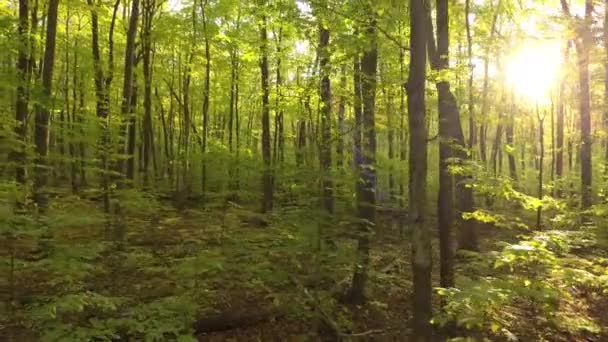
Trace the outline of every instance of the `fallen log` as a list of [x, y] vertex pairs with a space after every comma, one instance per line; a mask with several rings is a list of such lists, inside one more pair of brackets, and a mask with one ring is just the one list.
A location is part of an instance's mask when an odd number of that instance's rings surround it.
[[260, 308], [242, 309], [228, 312], [216, 313], [205, 316], [199, 319], [193, 324], [193, 328], [196, 334], [200, 334], [207, 333], [225, 331], [234, 329], [247, 327], [271, 320], [280, 318], [284, 316], [285, 312], [284, 308], [278, 307], [264, 307]]

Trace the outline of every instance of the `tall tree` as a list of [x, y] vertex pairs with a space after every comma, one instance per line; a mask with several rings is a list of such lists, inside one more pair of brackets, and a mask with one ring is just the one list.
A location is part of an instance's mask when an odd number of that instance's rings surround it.
[[144, 115], [142, 125], [143, 140], [142, 143], [143, 160], [142, 169], [144, 186], [148, 186], [149, 178], [149, 169], [150, 159], [153, 159], [155, 175], [157, 171], [156, 160], [154, 156], [154, 142], [152, 122], [152, 73], [153, 69], [152, 60], [152, 25], [157, 5], [155, 0], [144, 0], [142, 6], [142, 24], [141, 33], [144, 86], [144, 97], [143, 101], [144, 107]]
[[91, 41], [94, 73], [96, 101], [96, 114], [99, 120], [101, 134], [97, 152], [99, 156], [100, 164], [100, 176], [103, 195], [104, 211], [109, 214], [110, 206], [110, 194], [108, 168], [109, 170], [109, 143], [110, 141], [109, 130], [110, 90], [113, 79], [114, 67], [114, 30], [116, 18], [120, 0], [116, 0], [114, 4], [108, 37], [108, 50], [107, 73], [104, 73], [101, 56], [101, 49], [99, 39], [99, 20], [98, 11], [101, 4], [100, 0], [96, 4], [91, 0], [87, 0], [87, 4], [91, 7]]
[[44, 57], [42, 69], [42, 81], [43, 99], [42, 103], [36, 105], [35, 131], [35, 140], [37, 156], [36, 161], [36, 174], [34, 184], [34, 198], [36, 203], [41, 210], [45, 210], [48, 205], [48, 198], [44, 192], [44, 188], [48, 181], [48, 171], [49, 125], [52, 90], [53, 71], [55, 62], [55, 53], [57, 26], [58, 6], [59, 0], [49, 0], [46, 20], [47, 24]]
[[201, 0], [200, 5], [202, 15], [205, 55], [205, 74], [203, 94], [203, 118], [202, 123], [203, 127], [202, 140], [203, 157], [202, 166], [202, 177], [201, 181], [202, 186], [203, 196], [205, 195], [206, 191], [207, 176], [206, 171], [206, 159], [209, 119], [210, 93], [211, 52], [210, 40], [208, 30], [208, 17], [207, 12], [208, 0]]
[[506, 143], [509, 149], [507, 153], [508, 154], [509, 174], [512, 180], [517, 181], [516, 163], [515, 159], [514, 136], [515, 112], [516, 110], [515, 105], [514, 94], [515, 94], [514, 90], [511, 90], [510, 102], [510, 106], [508, 116], [506, 119], [505, 135]]
[[[373, 231], [376, 221], [376, 199], [375, 195], [377, 182], [376, 175], [376, 146], [375, 123], [375, 104], [378, 51], [377, 44], [377, 21], [374, 11], [373, 3], [366, 1], [365, 6], [364, 32], [366, 44], [360, 63], [360, 71], [356, 69], [355, 74], [360, 73], [356, 82], [355, 89], [359, 88], [362, 107], [360, 114], [361, 141], [360, 150], [355, 152], [355, 160], [358, 175], [356, 195], [357, 199], [357, 215], [360, 220], [357, 254], [357, 263], [348, 297], [352, 303], [365, 303], [365, 289], [368, 276], [370, 245], [370, 236]], [[356, 93], [355, 98], [360, 95]]]
[[[135, 42], [139, 17], [139, 6], [140, 0], [132, 0], [130, 18], [127, 33], [127, 39], [125, 51], [124, 76], [122, 95], [122, 104], [121, 108], [122, 118], [126, 123], [127, 131], [127, 140], [125, 146], [124, 152], [126, 156], [126, 178], [132, 181], [134, 179], [135, 147], [135, 131], [136, 119], [132, 103], [132, 99], [134, 87], [134, 68], [136, 63], [135, 56]], [[121, 166], [120, 172], [125, 172]]]
[[[439, 133], [439, 188], [437, 208], [440, 249], [440, 271], [442, 287], [454, 287], [454, 259], [453, 224], [454, 216], [453, 212], [454, 202], [452, 177], [449, 170], [449, 164], [453, 156], [452, 145], [457, 143], [455, 131], [460, 131], [460, 122], [457, 104], [451, 91], [449, 82], [442, 78], [436, 85], [438, 93]], [[428, 24], [428, 47], [432, 68], [439, 71], [447, 70], [449, 66], [449, 29], [448, 6], [447, 0], [436, 0], [436, 16], [437, 42], [436, 51], [432, 31], [432, 25]], [[428, 16], [430, 17], [430, 10]]]
[[[331, 134], [331, 117], [332, 105], [330, 75], [330, 54], [329, 50], [330, 32], [328, 28], [328, 24], [323, 18], [319, 18], [319, 64], [321, 81], [320, 82], [319, 94], [321, 99], [321, 138], [319, 159], [323, 177], [322, 181], [324, 210], [329, 214], [333, 214], [334, 209], [333, 196], [333, 184], [331, 176], [332, 155], [331, 154], [332, 149]], [[326, 8], [322, 8], [321, 11], [326, 11]]]
[[342, 64], [340, 71], [340, 92], [338, 101], [337, 122], [337, 126], [338, 138], [336, 146], [336, 163], [338, 168], [342, 169], [344, 162], [345, 143], [346, 129], [345, 115], [346, 107], [346, 97], [345, 92], [347, 85], [347, 79], [346, 64]]
[[[273, 209], [273, 186], [271, 158], [270, 133], [269, 92], [269, 77], [268, 54], [267, 21], [267, 15], [263, 12], [260, 22], [260, 62], [259, 62], [261, 77], [262, 99], [262, 151], [264, 166], [262, 181], [263, 200], [262, 203], [262, 212], [267, 212]], [[263, 7], [267, 4], [263, 1], [259, 4]], [[266, 9], [262, 7], [262, 12]]]
[[465, 27], [467, 39], [467, 53], [469, 70], [468, 85], [468, 98], [467, 100], [468, 104], [469, 126], [468, 148], [472, 149], [476, 142], [476, 128], [474, 108], [474, 86], [473, 88], [474, 75], [473, 52], [472, 48], [473, 44], [472, 39], [470, 18], [471, 10], [471, 0], [465, 0]]
[[20, 142], [13, 151], [12, 158], [14, 160], [16, 169], [15, 176], [15, 180], [19, 185], [24, 186], [26, 181], [26, 176], [25, 159], [26, 155], [25, 151], [27, 134], [28, 93], [29, 71], [28, 63], [29, 61], [29, 44], [30, 40], [29, 33], [29, 0], [19, 0], [19, 11], [18, 32], [19, 46], [16, 69], [17, 69], [18, 80], [16, 92], [15, 117], [16, 120], [15, 133]]
[[407, 85], [409, 120], [409, 213], [412, 226], [411, 244], [412, 248], [413, 290], [412, 312], [414, 313], [412, 335], [418, 341], [430, 341], [432, 337], [432, 329], [430, 323], [432, 308], [431, 295], [432, 291], [431, 276], [432, 259], [431, 246], [431, 234], [425, 222], [425, 214], [427, 195], [426, 183], [427, 171], [427, 135], [425, 93], [427, 55], [426, 45], [427, 41], [427, 12], [425, 0], [410, 0], [410, 67]]
[[572, 19], [576, 36], [575, 42], [575, 46], [577, 53], [579, 84], [579, 101], [580, 123], [580, 148], [579, 152], [580, 156], [581, 172], [581, 208], [586, 209], [592, 205], [592, 177], [591, 146], [592, 142], [591, 131], [589, 69], [590, 48], [593, 42], [591, 30], [593, 10], [593, 0], [585, 0], [585, 14], [582, 21], [571, 16], [568, 2], [565, 0], [561, 0], [561, 4], [563, 12]]
[[[604, 85], [604, 104], [603, 129], [605, 130], [604, 134], [608, 134], [608, 0], [604, 0], [604, 21], [603, 26], [604, 42], [604, 72], [605, 76]], [[608, 174], [608, 135], [604, 139], [604, 160], [605, 158], [604, 167], [604, 174]]]

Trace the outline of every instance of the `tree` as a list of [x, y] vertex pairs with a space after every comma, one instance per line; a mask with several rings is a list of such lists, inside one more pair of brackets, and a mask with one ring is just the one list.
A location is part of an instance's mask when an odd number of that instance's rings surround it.
[[585, 0], [585, 17], [581, 20], [571, 16], [569, 6], [565, 0], [561, 0], [562, 11], [573, 21], [575, 37], [575, 46], [577, 54], [579, 85], [579, 103], [581, 139], [580, 153], [581, 175], [581, 208], [588, 209], [592, 203], [592, 174], [591, 151], [592, 145], [591, 130], [590, 97], [589, 74], [589, 51], [592, 43], [591, 24], [592, 24], [593, 4], [592, 0]]
[[[260, 64], [259, 62], [261, 77], [262, 99], [262, 150], [264, 165], [262, 180], [262, 189], [263, 195], [262, 208], [262, 212], [267, 212], [273, 209], [273, 180], [271, 166], [270, 126], [269, 101], [269, 72], [268, 61], [267, 26], [267, 20], [266, 13], [261, 14], [260, 29]], [[267, 5], [262, 1], [259, 5], [264, 6]]]
[[132, 105], [132, 97], [135, 84], [133, 80], [133, 73], [136, 62], [135, 57], [135, 42], [137, 31], [137, 27], [139, 19], [139, 0], [133, 0], [131, 4], [131, 12], [129, 22], [125, 52], [124, 74], [124, 78], [122, 94], [122, 102], [121, 111], [123, 119], [126, 123], [127, 131], [127, 139], [124, 150], [127, 159], [126, 166], [126, 170], [124, 170], [120, 162], [120, 172], [125, 172], [126, 178], [132, 181], [134, 180], [135, 146], [135, 135], [136, 119], [134, 109]]
[[[330, 54], [329, 49], [330, 33], [327, 22], [321, 17], [319, 20], [319, 64], [321, 81], [320, 82], [319, 95], [321, 99], [321, 138], [319, 158], [323, 177], [322, 181], [324, 210], [330, 215], [333, 214], [334, 209], [333, 198], [333, 183], [331, 177], [331, 173], [332, 157], [331, 153], [332, 149], [331, 124], [332, 120], [331, 116], [332, 106], [330, 75]], [[322, 7], [321, 11], [326, 10]]]
[[207, 149], [207, 144], [209, 120], [210, 74], [211, 65], [210, 42], [208, 30], [208, 20], [206, 11], [208, 4], [207, 0], [201, 0], [200, 4], [203, 23], [203, 29], [205, 52], [205, 76], [203, 92], [203, 101], [202, 144], [203, 155], [202, 168], [202, 178], [201, 180], [203, 196], [205, 195], [207, 178], [206, 171], [206, 163], [205, 161]]
[[16, 67], [18, 75], [18, 82], [16, 90], [15, 119], [16, 120], [15, 133], [19, 141], [19, 145], [13, 150], [12, 159], [15, 163], [15, 180], [21, 187], [25, 186], [26, 178], [25, 158], [26, 156], [25, 151], [27, 135], [27, 128], [26, 123], [28, 108], [28, 93], [29, 69], [28, 65], [29, 57], [28, 51], [30, 38], [29, 35], [29, 0], [19, 0], [19, 7], [18, 32], [19, 43], [19, 47]]
[[47, 167], [48, 163], [49, 137], [49, 125], [52, 89], [53, 74], [55, 59], [55, 47], [57, 28], [58, 0], [49, 0], [47, 18], [46, 36], [44, 58], [42, 69], [42, 75], [43, 103], [36, 106], [35, 132], [36, 154], [37, 152], [36, 165], [37, 163], [34, 187], [34, 194], [35, 202], [42, 211], [46, 210], [48, 203], [47, 195], [43, 192], [48, 180], [48, 172]]
[[153, 75], [152, 54], [153, 45], [152, 38], [152, 29], [154, 17], [158, 6], [155, 0], [144, 0], [142, 4], [142, 22], [141, 35], [144, 84], [144, 98], [143, 102], [144, 108], [144, 114], [142, 126], [143, 139], [142, 144], [143, 162], [141, 167], [142, 169], [144, 186], [148, 186], [149, 180], [149, 171], [150, 159], [153, 159], [154, 174], [157, 175], [157, 164], [155, 155], [154, 140], [154, 133], [152, 123], [152, 79]]
[[431, 278], [432, 257], [431, 246], [431, 235], [426, 224], [425, 215], [427, 192], [426, 188], [427, 166], [427, 137], [425, 91], [427, 52], [427, 9], [424, 0], [410, 0], [410, 69], [407, 83], [409, 122], [409, 212], [412, 229], [411, 243], [412, 249], [411, 257], [413, 276], [412, 312], [414, 313], [412, 335], [419, 341], [430, 341], [432, 334], [430, 322], [432, 311], [431, 295], [432, 291]]
[[[364, 34], [366, 42], [364, 51], [359, 62], [355, 62], [356, 68], [360, 64], [360, 70], [355, 70], [356, 80], [355, 90], [360, 91], [361, 105], [360, 119], [361, 139], [360, 151], [355, 150], [355, 162], [357, 169], [358, 178], [356, 187], [357, 215], [360, 220], [357, 253], [357, 263], [348, 296], [349, 301], [360, 304], [365, 302], [365, 289], [368, 275], [370, 246], [370, 235], [373, 231], [376, 221], [376, 199], [375, 195], [377, 183], [376, 174], [375, 98], [376, 94], [376, 78], [378, 54], [377, 45], [377, 22], [372, 3], [365, 3], [365, 21]], [[359, 103], [355, 102], [355, 106], [359, 106]], [[357, 149], [357, 141], [354, 148]], [[360, 95], [356, 94], [355, 99]]]

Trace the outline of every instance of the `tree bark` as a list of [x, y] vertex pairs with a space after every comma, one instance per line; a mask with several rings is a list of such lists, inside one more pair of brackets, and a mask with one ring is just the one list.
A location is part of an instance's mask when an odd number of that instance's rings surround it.
[[368, 43], [361, 58], [360, 83], [360, 91], [362, 104], [361, 119], [362, 128], [360, 158], [357, 162], [359, 179], [356, 193], [357, 201], [357, 213], [360, 220], [357, 253], [357, 263], [348, 297], [352, 303], [365, 303], [365, 289], [368, 276], [369, 262], [370, 236], [373, 231], [376, 221], [376, 199], [375, 195], [377, 182], [376, 173], [375, 97], [376, 85], [377, 61], [378, 57], [376, 19], [371, 5], [367, 8], [365, 33]]
[[517, 177], [515, 155], [515, 150], [513, 134], [514, 126], [514, 119], [516, 108], [515, 106], [514, 93], [512, 90], [511, 95], [509, 115], [507, 119], [507, 123], [505, 129], [505, 137], [507, 145], [509, 149], [507, 154], [508, 154], [509, 173], [510, 177], [513, 181], [517, 181]]
[[[120, 166], [119, 171], [125, 173], [127, 179], [133, 181], [134, 177], [134, 146], [132, 142], [135, 138], [135, 119], [131, 104], [132, 104], [132, 96], [134, 87], [133, 76], [133, 72], [135, 64], [135, 41], [139, 16], [139, 0], [132, 0], [132, 4], [127, 36], [125, 52], [124, 78], [122, 94], [122, 104], [121, 108], [122, 120], [126, 121], [127, 135], [127, 140], [124, 149], [126, 156], [126, 171]], [[122, 165], [122, 161], [119, 165]]]
[[152, 62], [151, 58], [152, 52], [152, 22], [155, 14], [156, 4], [156, 0], [144, 0], [143, 4], [142, 19], [142, 55], [143, 65], [144, 87], [144, 96], [143, 103], [144, 107], [143, 128], [143, 163], [142, 167], [144, 188], [149, 185], [149, 165], [151, 156], [154, 152], [154, 142], [152, 120]]
[[476, 143], [476, 128], [474, 108], [474, 90], [473, 86], [474, 74], [474, 65], [472, 59], [472, 41], [471, 28], [469, 16], [471, 12], [470, 11], [470, 0], [465, 0], [465, 25], [467, 40], [467, 54], [469, 67], [468, 90], [469, 131], [468, 143], [468, 147], [472, 150]]
[[211, 63], [210, 46], [210, 40], [208, 34], [208, 19], [206, 9], [208, 4], [207, 0], [201, 0], [200, 4], [201, 8], [202, 16], [205, 52], [205, 74], [203, 96], [203, 116], [202, 150], [203, 154], [202, 159], [202, 176], [201, 180], [203, 197], [204, 198], [206, 194], [207, 174], [207, 169], [206, 156], [208, 144], [207, 140], [208, 138], [209, 115], [210, 97], [210, 67]]
[[19, 17], [18, 26], [19, 48], [16, 67], [18, 76], [18, 82], [16, 92], [15, 117], [16, 120], [15, 133], [19, 141], [16, 148], [12, 152], [12, 159], [15, 163], [15, 179], [18, 185], [24, 188], [26, 180], [26, 169], [25, 165], [26, 159], [25, 149], [27, 134], [28, 95], [29, 69], [28, 65], [29, 61], [29, 45], [30, 37], [28, 20], [29, 18], [29, 0], [19, 0]]
[[[262, 180], [263, 201], [261, 210], [264, 213], [271, 211], [273, 206], [273, 186], [271, 158], [270, 133], [269, 95], [269, 74], [268, 59], [267, 36], [267, 20], [266, 15], [262, 15], [260, 29], [260, 63], [262, 98], [262, 150], [264, 165]], [[263, 1], [261, 5], [266, 5]]]
[[46, 40], [45, 45], [44, 60], [42, 70], [42, 87], [44, 99], [42, 104], [36, 105], [35, 131], [35, 142], [37, 155], [36, 160], [36, 174], [34, 184], [34, 199], [39, 209], [44, 212], [48, 206], [48, 198], [44, 189], [48, 181], [48, 149], [50, 108], [52, 104], [52, 83], [55, 58], [55, 52], [57, 25], [58, 4], [60, 0], [49, 0], [47, 17]]
[[[453, 156], [452, 146], [454, 137], [455, 124], [460, 125], [458, 109], [448, 81], [440, 80], [436, 85], [438, 92], [439, 136], [439, 188], [437, 208], [440, 249], [440, 282], [442, 287], [454, 287], [454, 250], [453, 227], [454, 214], [453, 209], [454, 205], [453, 196], [453, 181], [449, 169], [450, 160]], [[445, 70], [449, 67], [449, 42], [448, 5], [447, 0], [437, 0], [436, 16], [437, 38], [437, 47], [436, 52], [432, 31], [432, 22], [429, 21], [428, 30], [428, 41], [427, 46], [433, 69], [440, 71]], [[426, 14], [430, 17], [430, 11]]]
[[412, 309], [413, 315], [413, 330], [412, 335], [420, 342], [432, 341], [432, 328], [430, 322], [432, 311], [431, 296], [432, 292], [431, 273], [432, 258], [431, 245], [431, 233], [425, 225], [425, 212], [427, 196], [426, 182], [427, 170], [427, 136], [425, 92], [427, 53], [426, 49], [428, 29], [427, 24], [427, 15], [424, 0], [410, 0], [410, 68], [407, 86], [408, 100], [410, 144], [409, 159], [409, 202], [410, 206], [409, 213], [412, 224], [412, 242], [413, 294]]
[[330, 54], [328, 49], [330, 38], [330, 32], [325, 23], [319, 22], [319, 53], [320, 73], [321, 79], [319, 93], [321, 100], [321, 142], [319, 159], [323, 177], [322, 182], [323, 206], [327, 214], [332, 215], [334, 211], [333, 188], [333, 184], [331, 176], [331, 171], [332, 157], [331, 153], [332, 149], [331, 138], [331, 115], [332, 105], [330, 75]]
[[[101, 187], [103, 192], [104, 212], [109, 214], [110, 208], [110, 195], [108, 170], [109, 166], [109, 143], [110, 139], [108, 123], [110, 99], [110, 89], [113, 78], [114, 63], [113, 56], [113, 34], [117, 11], [121, 0], [115, 0], [108, 38], [108, 68], [107, 75], [104, 75], [101, 58], [99, 38], [99, 22], [97, 10], [92, 0], [87, 0], [87, 4], [91, 7], [91, 29], [93, 65], [95, 74], [94, 78], [96, 98], [96, 114], [100, 122], [100, 129], [101, 133], [98, 145], [97, 153], [100, 161], [100, 170]], [[101, 5], [98, 1], [97, 6]]]
[[281, 72], [282, 64], [282, 48], [283, 28], [279, 26], [278, 34], [276, 31], [274, 34], [276, 42], [276, 83], [275, 114], [273, 150], [273, 157], [275, 163], [284, 161], [284, 132], [283, 121], [282, 96], [283, 81]]
[[604, 86], [604, 104], [603, 127], [605, 136], [603, 141], [604, 145], [604, 176], [606, 177], [608, 174], [608, 0], [604, 1], [605, 12], [603, 28], [604, 38], [604, 71], [605, 75]]
[[568, 2], [565, 0], [560, 1], [564, 14], [574, 21], [576, 35], [575, 40], [575, 45], [577, 52], [578, 71], [579, 81], [579, 104], [580, 120], [581, 144], [579, 152], [581, 165], [581, 208], [588, 209], [592, 203], [592, 191], [591, 187], [592, 183], [591, 146], [592, 141], [591, 132], [590, 101], [589, 70], [589, 52], [592, 42], [592, 35], [591, 31], [593, 8], [593, 0], [585, 0], [585, 16], [583, 21], [579, 22], [570, 13]]
[[347, 85], [346, 64], [341, 65], [340, 78], [340, 87], [341, 93], [339, 97], [337, 117], [337, 126], [338, 138], [336, 146], [336, 151], [337, 159], [336, 163], [338, 168], [342, 170], [344, 163], [345, 139], [346, 133], [347, 135], [346, 128], [345, 117], [346, 99], [345, 92]]

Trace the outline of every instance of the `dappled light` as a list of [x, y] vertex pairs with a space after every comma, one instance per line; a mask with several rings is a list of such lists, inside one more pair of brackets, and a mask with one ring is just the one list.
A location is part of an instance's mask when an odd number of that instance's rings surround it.
[[188, 342], [357, 341], [466, 342], [481, 341], [608, 342], [608, 0], [108, 0], [0, 0], [0, 342], [99, 342], [103, 341]]

